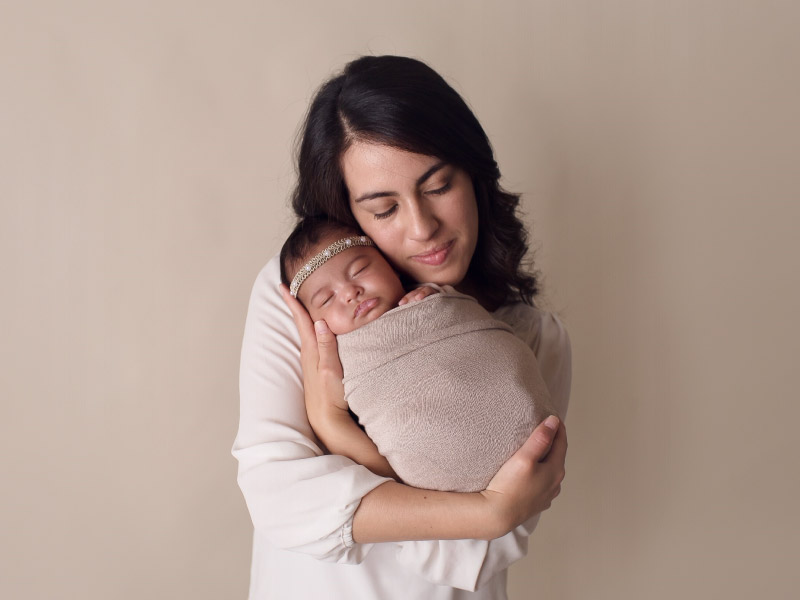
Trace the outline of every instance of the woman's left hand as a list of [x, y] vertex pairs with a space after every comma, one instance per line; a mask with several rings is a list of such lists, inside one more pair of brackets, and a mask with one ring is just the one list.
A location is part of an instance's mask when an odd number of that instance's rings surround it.
[[281, 295], [289, 308], [299, 332], [301, 341], [301, 361], [306, 409], [311, 426], [324, 443], [325, 428], [331, 421], [331, 417], [347, 411], [348, 406], [344, 396], [343, 373], [335, 336], [324, 321], [313, 323], [307, 311], [297, 299], [291, 296], [287, 287], [281, 283], [280, 289]]

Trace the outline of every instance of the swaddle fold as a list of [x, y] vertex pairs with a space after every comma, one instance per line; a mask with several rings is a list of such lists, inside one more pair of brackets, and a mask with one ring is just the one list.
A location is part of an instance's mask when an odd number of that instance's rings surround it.
[[471, 297], [451, 290], [393, 309], [371, 323], [337, 338], [344, 374], [345, 397], [367, 433], [404, 482], [418, 488], [467, 492], [483, 490], [501, 466], [522, 444], [540, 421], [553, 412], [547, 390], [536, 366], [536, 359], [531, 349], [514, 335], [509, 326], [496, 320]]

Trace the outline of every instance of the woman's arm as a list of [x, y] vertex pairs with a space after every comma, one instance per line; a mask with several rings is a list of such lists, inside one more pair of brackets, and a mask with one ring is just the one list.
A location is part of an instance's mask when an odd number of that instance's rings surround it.
[[[558, 495], [563, 477], [563, 465], [567, 448], [565, 427], [554, 417], [549, 417], [540, 427], [536, 428], [524, 445], [504, 465], [484, 491], [473, 493], [460, 493], [423, 490], [392, 482], [383, 483], [365, 496], [355, 514], [353, 529], [353, 541], [370, 543], [391, 541], [471, 538], [489, 540], [502, 536], [532, 516], [548, 509], [552, 500]], [[541, 504], [531, 504], [532, 497]]]
[[[324, 425], [318, 424], [312, 426], [318, 437], [330, 453], [344, 456], [366, 467], [372, 472], [385, 477], [390, 477], [396, 480], [399, 479], [386, 458], [381, 455], [376, 445], [355, 422], [346, 408], [337, 408], [331, 410], [325, 417], [326, 421]], [[326, 431], [325, 436], [320, 432]]]
[[239, 462], [238, 480], [255, 528], [273, 546], [307, 554], [321, 560], [358, 564], [366, 556], [371, 546], [344, 544], [350, 533], [353, 515], [364, 495], [388, 480], [342, 456], [324, 454], [309, 424], [304, 404], [298, 333], [288, 309], [278, 293], [279, 264], [276, 256], [261, 272], [255, 281], [250, 300], [242, 345], [240, 375], [240, 424], [232, 452]]
[[[259, 274], [251, 296], [242, 348], [240, 379], [241, 406], [240, 425], [232, 452], [239, 462], [239, 482], [255, 527], [274, 546], [307, 554], [321, 560], [348, 563], [359, 563], [370, 550], [371, 544], [352, 542], [354, 515], [360, 507], [358, 539], [365, 540], [381, 534], [381, 509], [385, 514], [407, 515], [396, 520], [396, 529], [388, 532], [395, 539], [404, 539], [403, 519], [423, 517], [429, 524], [427, 535], [440, 538], [447, 531], [437, 531], [436, 514], [421, 515], [426, 509], [409, 504], [407, 495], [381, 492], [361, 507], [362, 498], [389, 480], [342, 456], [324, 454], [309, 424], [304, 403], [298, 332], [291, 315], [278, 292], [279, 268], [276, 256]], [[476, 539], [399, 543], [398, 562], [423, 577], [444, 585], [473, 589], [503, 567], [502, 557], [514, 552], [518, 542], [513, 533], [489, 542]], [[452, 524], [443, 523], [444, 529], [452, 531]], [[423, 496], [422, 503], [431, 506]], [[427, 560], [434, 553], [436, 560]]]
[[[536, 429], [523, 447], [505, 464], [483, 492], [473, 493], [436, 492], [418, 489], [396, 483], [385, 483], [365, 496], [356, 513], [353, 526], [353, 539], [360, 542], [460, 539], [494, 539], [507, 533], [515, 527], [548, 507], [560, 490], [566, 450], [566, 432], [562, 429], [557, 436], [557, 419], [551, 419]], [[301, 341], [301, 356], [306, 408], [311, 425], [323, 440], [331, 434], [329, 427], [331, 413], [345, 409], [342, 365], [339, 359], [336, 338], [323, 321], [313, 323], [301, 303], [290, 295], [286, 286], [280, 285], [280, 292], [294, 319]], [[552, 442], [553, 450], [546, 460]]]

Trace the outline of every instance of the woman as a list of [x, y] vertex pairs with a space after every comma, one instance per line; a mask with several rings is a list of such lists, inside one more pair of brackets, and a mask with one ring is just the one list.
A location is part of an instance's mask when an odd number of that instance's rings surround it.
[[[526, 553], [528, 536], [561, 488], [567, 437], [563, 425], [542, 424], [480, 494], [421, 491], [379, 476], [343, 457], [323, 453], [319, 443], [337, 433], [327, 426], [326, 411], [344, 396], [335, 338], [321, 321], [313, 325], [301, 306], [277, 286], [279, 280], [277, 256], [262, 270], [253, 289], [244, 336], [241, 369], [241, 421], [233, 452], [240, 462], [239, 480], [255, 526], [250, 598], [435, 598], [505, 599], [506, 566]], [[570, 381], [569, 341], [558, 319], [531, 306], [537, 280], [519, 268], [526, 250], [525, 231], [515, 214], [518, 197], [501, 191], [498, 184], [500, 174], [484, 131], [458, 94], [436, 73], [418, 60], [388, 56], [358, 58], [320, 89], [310, 107], [301, 139], [293, 207], [298, 216], [324, 216], [362, 228], [407, 280], [448, 284], [474, 296], [530, 345], [559, 415], [565, 417]]]

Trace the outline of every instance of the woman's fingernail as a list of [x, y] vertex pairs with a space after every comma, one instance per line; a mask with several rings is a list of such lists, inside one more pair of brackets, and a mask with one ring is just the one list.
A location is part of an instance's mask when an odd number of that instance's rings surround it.
[[545, 419], [544, 424], [545, 426], [554, 431], [558, 430], [558, 425], [559, 421], [557, 417], [552, 414]]
[[326, 322], [323, 320], [319, 320], [314, 323], [316, 333], [321, 334], [327, 333], [328, 332], [328, 328]]

